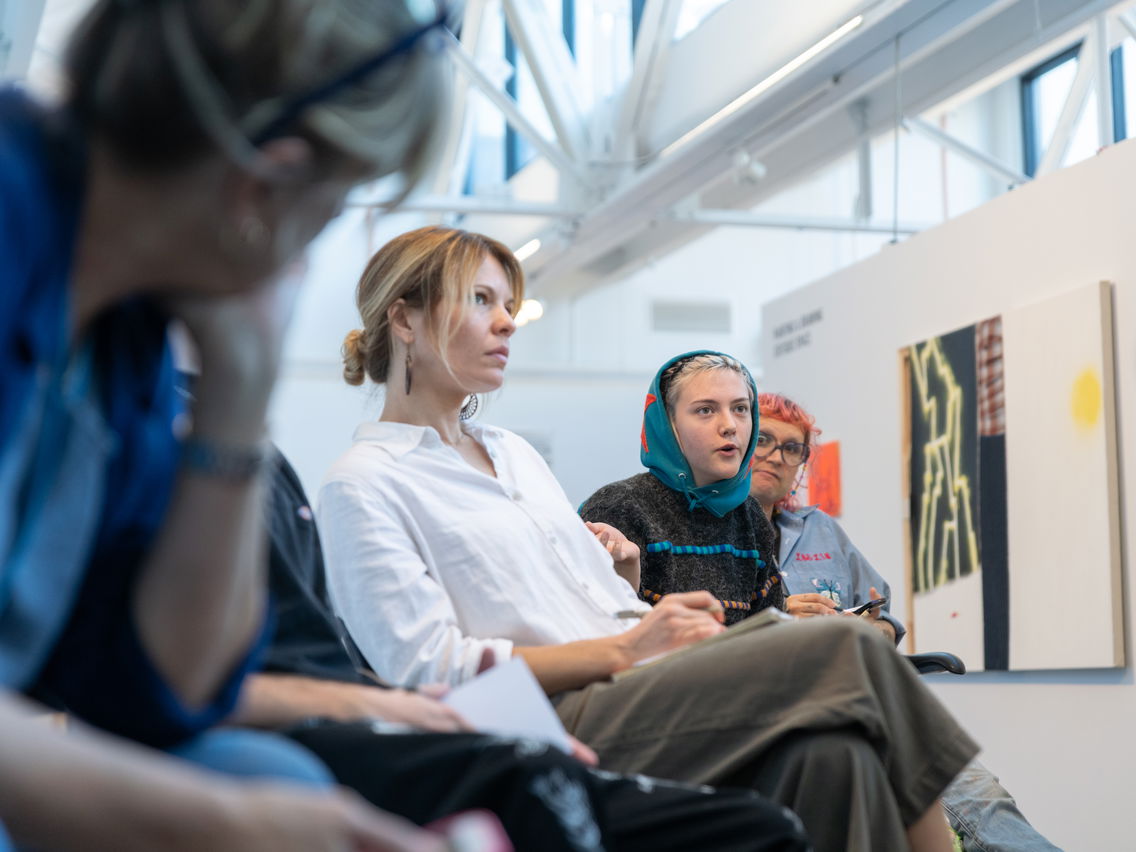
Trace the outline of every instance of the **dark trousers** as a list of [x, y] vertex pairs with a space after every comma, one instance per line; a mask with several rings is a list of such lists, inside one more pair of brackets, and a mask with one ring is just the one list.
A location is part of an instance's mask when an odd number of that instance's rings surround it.
[[484, 808], [498, 815], [518, 851], [593, 850], [759, 850], [763, 852], [808, 850], [809, 846], [795, 815], [747, 790], [722, 790], [591, 770], [561, 752], [541, 744], [473, 734], [379, 734], [368, 724], [323, 723], [286, 732], [321, 758], [341, 783], [354, 789], [376, 805], [421, 825], [465, 809]]

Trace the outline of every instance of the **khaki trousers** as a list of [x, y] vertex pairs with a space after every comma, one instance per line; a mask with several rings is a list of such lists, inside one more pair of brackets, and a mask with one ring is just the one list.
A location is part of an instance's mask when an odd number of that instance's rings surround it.
[[557, 696], [557, 711], [570, 732], [596, 749], [605, 768], [696, 783], [752, 787], [797, 811], [818, 850], [905, 850], [905, 830], [935, 802], [941, 792], [978, 751], [978, 747], [923, 684], [912, 667], [879, 632], [853, 618], [832, 617], [768, 626], [664, 661], [617, 681], [599, 683]]

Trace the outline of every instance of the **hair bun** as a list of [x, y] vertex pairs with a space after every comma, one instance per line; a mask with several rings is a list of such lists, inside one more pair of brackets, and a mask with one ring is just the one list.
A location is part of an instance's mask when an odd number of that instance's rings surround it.
[[365, 350], [366, 346], [364, 332], [358, 328], [349, 332], [344, 339], [341, 352], [344, 365], [343, 374], [345, 380], [349, 385], [357, 386], [363, 383], [366, 375], [365, 370]]

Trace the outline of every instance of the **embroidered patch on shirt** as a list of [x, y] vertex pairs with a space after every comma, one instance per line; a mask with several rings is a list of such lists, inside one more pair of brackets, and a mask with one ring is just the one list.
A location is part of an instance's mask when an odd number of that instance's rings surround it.
[[832, 557], [830, 553], [826, 552], [820, 552], [816, 553], [796, 553], [796, 561], [831, 561]]
[[834, 601], [838, 606], [842, 606], [841, 585], [839, 582], [831, 580], [819, 578], [813, 578], [811, 581], [818, 593]]

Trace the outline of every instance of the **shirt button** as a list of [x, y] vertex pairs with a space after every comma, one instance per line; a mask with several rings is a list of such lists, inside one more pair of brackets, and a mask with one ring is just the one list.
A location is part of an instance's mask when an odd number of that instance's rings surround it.
[[558, 539], [557, 536], [553, 535], [549, 535], [549, 541], [552, 545], [556, 545], [558, 543]]
[[521, 492], [517, 491], [513, 491], [511, 495], [511, 499], [518, 502], [521, 500]]

